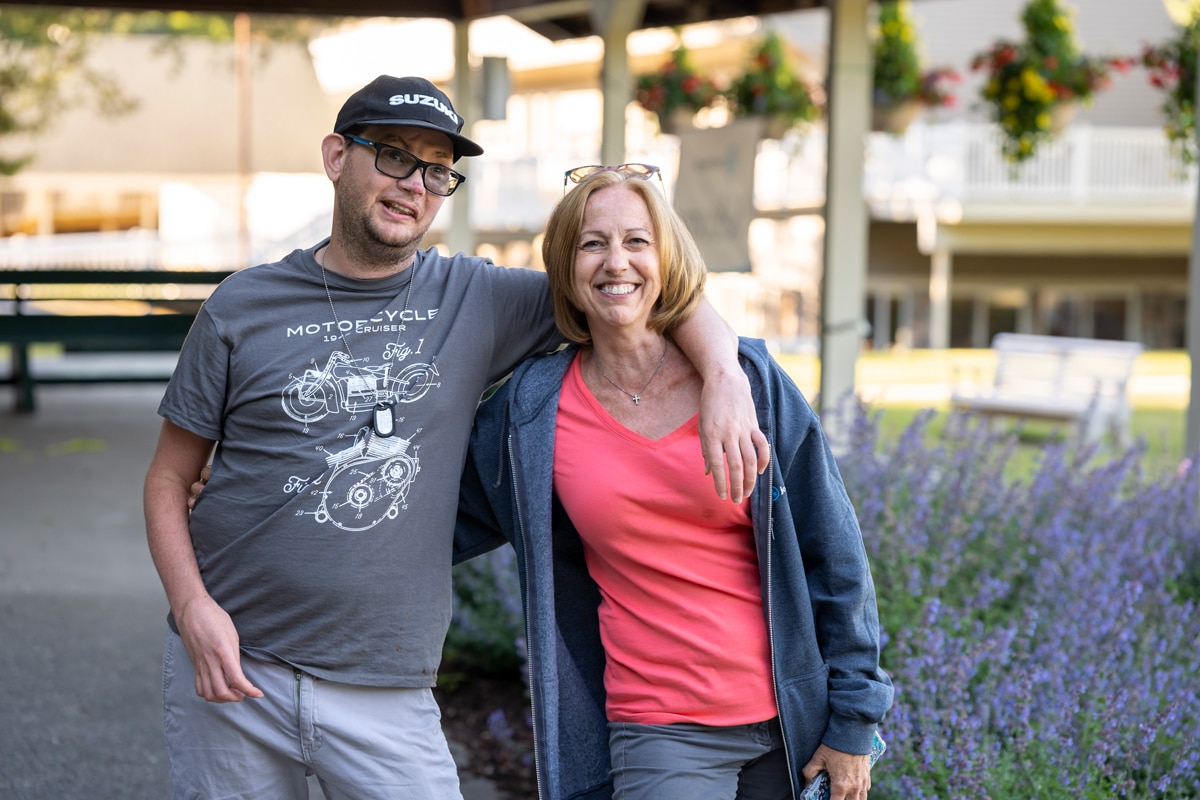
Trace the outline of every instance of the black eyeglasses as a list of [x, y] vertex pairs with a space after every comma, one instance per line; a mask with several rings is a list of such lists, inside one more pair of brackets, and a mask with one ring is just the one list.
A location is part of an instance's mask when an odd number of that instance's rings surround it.
[[391, 178], [400, 179], [409, 178], [417, 168], [422, 171], [422, 180], [426, 189], [432, 193], [441, 196], [450, 196], [467, 178], [444, 165], [422, 160], [410, 152], [394, 146], [379, 143], [355, 136], [344, 136], [349, 141], [376, 149], [375, 167], [381, 173]]
[[593, 174], [600, 172], [613, 171], [625, 176], [644, 180], [648, 180], [657, 175], [662, 186], [663, 182], [660, 168], [653, 165], [638, 163], [628, 163], [619, 165], [590, 165], [577, 167], [566, 171], [564, 175], [564, 195], [567, 187], [568, 181], [577, 184]]

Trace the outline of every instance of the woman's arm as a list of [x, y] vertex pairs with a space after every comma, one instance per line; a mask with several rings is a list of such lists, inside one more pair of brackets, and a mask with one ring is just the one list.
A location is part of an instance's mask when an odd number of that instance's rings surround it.
[[738, 503], [752, 492], [758, 475], [766, 470], [770, 457], [767, 440], [759, 428], [756, 411], [748, 382], [738, 362], [738, 338], [706, 299], [693, 311], [685, 322], [672, 332], [673, 338], [700, 374], [704, 383], [701, 396], [700, 427], [701, 443], [707, 474], [711, 474], [718, 495]]

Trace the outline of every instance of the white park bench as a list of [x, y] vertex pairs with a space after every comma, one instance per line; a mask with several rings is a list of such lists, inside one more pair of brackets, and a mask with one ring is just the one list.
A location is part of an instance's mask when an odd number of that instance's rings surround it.
[[1107, 433], [1118, 444], [1128, 443], [1131, 411], [1127, 388], [1134, 364], [1142, 349], [1141, 343], [1010, 333], [999, 333], [991, 342], [997, 358], [994, 380], [988, 387], [951, 393], [952, 408], [993, 418], [1000, 416], [1048, 420], [1076, 425], [1086, 441], [1095, 442]]

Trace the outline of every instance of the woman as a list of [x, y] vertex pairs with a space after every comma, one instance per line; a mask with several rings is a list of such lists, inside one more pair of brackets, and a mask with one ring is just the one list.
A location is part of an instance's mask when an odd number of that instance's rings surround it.
[[551, 356], [528, 360], [478, 411], [461, 499], [458, 546], [466, 552], [487, 548], [487, 532], [504, 531], [516, 549], [525, 605], [539, 791], [541, 798], [792, 798], [823, 769], [830, 773], [833, 800], [865, 798], [870, 784], [868, 757], [875, 731], [892, 701], [891, 683], [878, 664], [878, 625], [874, 591], [856, 517], [814, 413], [759, 341], [741, 340], [741, 357], [773, 454], [769, 480], [760, 479], [747, 504], [724, 503], [706, 487], [696, 428], [701, 382], [669, 334], [701, 297], [706, 271], [693, 239], [662, 193], [649, 181], [653, 168], [587, 168], [550, 216], [543, 247], [558, 326], [575, 344]]

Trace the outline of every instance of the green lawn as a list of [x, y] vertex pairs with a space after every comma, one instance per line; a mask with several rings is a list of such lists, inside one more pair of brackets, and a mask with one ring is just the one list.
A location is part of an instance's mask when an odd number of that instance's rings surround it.
[[[996, 361], [989, 350], [960, 350], [940, 351], [918, 350], [906, 352], [861, 354], [856, 369], [856, 383], [860, 396], [881, 412], [881, 426], [886, 435], [898, 435], [921, 410], [932, 409], [940, 413], [931, 425], [931, 434], [940, 434], [948, 408], [947, 397], [953, 388], [990, 382]], [[1186, 416], [1189, 386], [1190, 361], [1185, 351], [1152, 351], [1138, 357], [1131, 388], [1133, 437], [1146, 441], [1148, 469], [1175, 469], [1184, 456]], [[1018, 467], [1032, 465], [1039, 447], [1052, 437], [1063, 434], [1061, 426], [1045, 422], [1031, 421], [1020, 424], [1022, 451], [1017, 457]], [[777, 358], [810, 400], [818, 392], [819, 364], [815, 356], [784, 354]]]

